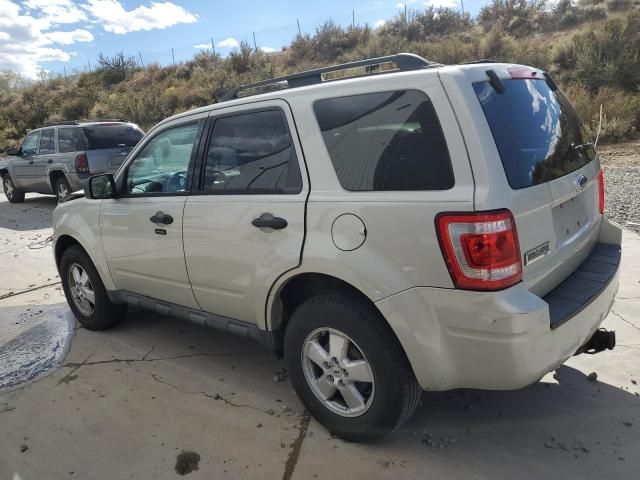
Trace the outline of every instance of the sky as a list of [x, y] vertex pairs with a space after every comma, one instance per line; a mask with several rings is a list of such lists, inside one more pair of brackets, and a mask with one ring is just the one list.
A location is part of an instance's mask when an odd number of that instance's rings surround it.
[[[267, 52], [279, 50], [290, 42], [298, 32], [297, 20], [303, 33], [313, 33], [316, 27], [330, 18], [344, 26], [351, 23], [354, 10], [356, 23], [378, 27], [404, 9], [404, 2], [379, 0], [322, 0], [306, 1], [276, 0], [177, 0], [173, 1], [127, 0], [0, 0], [0, 71], [13, 71], [31, 79], [38, 78], [41, 71], [70, 74], [95, 67], [99, 53], [110, 56], [120, 51], [136, 57], [145, 64], [156, 63], [165, 65], [190, 59], [201, 49], [211, 49], [212, 38], [217, 52], [225, 56], [244, 40], [253, 44], [254, 32], [257, 47]], [[461, 9], [460, 0], [406, 0], [408, 9], [423, 9], [430, 5]], [[476, 14], [484, 0], [465, 0], [465, 11]]]

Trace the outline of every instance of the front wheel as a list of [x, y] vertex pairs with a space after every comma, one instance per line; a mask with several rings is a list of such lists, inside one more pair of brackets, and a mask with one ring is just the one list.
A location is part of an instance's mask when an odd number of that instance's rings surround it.
[[421, 391], [410, 365], [395, 335], [375, 308], [361, 300], [337, 295], [327, 294], [314, 297], [302, 303], [293, 314], [285, 331], [285, 359], [293, 387], [310, 413], [332, 433], [351, 441], [368, 441], [382, 437], [392, 432], [408, 420], [417, 406]]
[[81, 247], [76, 245], [69, 248], [63, 253], [60, 264], [60, 273], [63, 289], [69, 306], [82, 326], [90, 330], [104, 330], [116, 324], [123, 316], [125, 312], [125, 306], [115, 304], [109, 299], [105, 288], [96, 269], [88, 255]]
[[14, 203], [19, 203], [23, 202], [25, 197], [25, 193], [17, 190], [10, 176], [8, 174], [3, 177], [3, 186], [5, 195], [9, 201], [9, 202]]

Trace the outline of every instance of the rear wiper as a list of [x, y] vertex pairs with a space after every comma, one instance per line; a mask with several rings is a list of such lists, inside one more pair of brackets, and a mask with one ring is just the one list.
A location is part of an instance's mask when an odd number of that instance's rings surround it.
[[589, 143], [577, 144], [572, 143], [569, 146], [571, 150], [577, 151], [581, 151], [586, 150], [591, 148], [591, 149], [595, 148], [593, 143]]

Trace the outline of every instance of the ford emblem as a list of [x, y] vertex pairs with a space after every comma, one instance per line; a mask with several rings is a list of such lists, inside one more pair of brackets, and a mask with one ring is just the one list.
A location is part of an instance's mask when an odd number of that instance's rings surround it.
[[576, 179], [576, 187], [578, 191], [583, 191], [588, 181], [587, 177], [584, 175], [578, 175]]

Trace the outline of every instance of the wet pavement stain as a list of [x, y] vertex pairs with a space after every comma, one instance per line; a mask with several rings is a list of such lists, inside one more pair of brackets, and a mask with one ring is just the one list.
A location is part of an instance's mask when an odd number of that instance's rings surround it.
[[176, 472], [180, 475], [185, 475], [199, 469], [199, 463], [201, 458], [199, 454], [195, 452], [191, 451], [184, 451], [177, 456], [175, 467]]
[[67, 307], [57, 305], [43, 307], [34, 312], [26, 314], [24, 307], [10, 307], [0, 308], [0, 329], [2, 333], [0, 337], [0, 392], [29, 383], [45, 375], [61, 364], [69, 349], [74, 332], [75, 319]]

